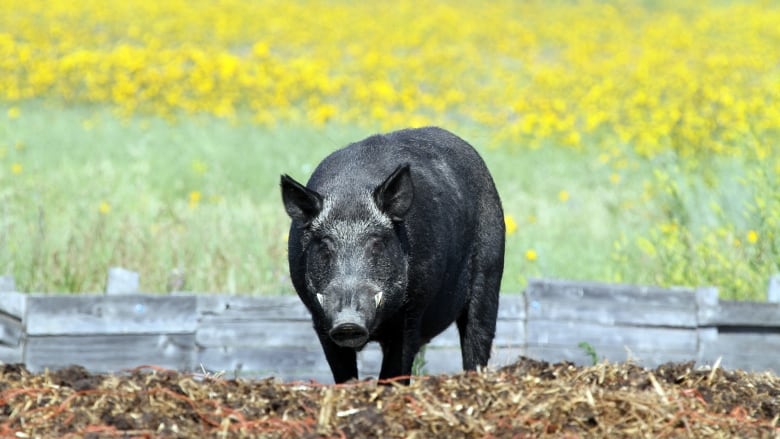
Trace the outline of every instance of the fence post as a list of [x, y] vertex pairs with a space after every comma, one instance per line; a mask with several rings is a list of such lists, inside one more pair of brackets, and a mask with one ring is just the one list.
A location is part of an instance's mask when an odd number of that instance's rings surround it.
[[780, 303], [780, 274], [774, 274], [776, 275], [770, 276], [767, 294], [767, 301], [773, 303]]
[[697, 310], [696, 319], [697, 317], [697, 326], [710, 325], [713, 319], [717, 315], [719, 306], [718, 289], [710, 286], [697, 288], [695, 292], [696, 296]]
[[0, 293], [9, 292], [16, 292], [15, 280], [13, 276], [9, 275], [4, 276], [0, 276]]
[[119, 267], [112, 267], [108, 270], [108, 274], [105, 293], [108, 295], [135, 294], [139, 292], [140, 277], [138, 273]]
[[717, 344], [718, 340], [718, 329], [714, 322], [719, 310], [718, 288], [714, 287], [700, 287], [695, 290], [697, 308], [696, 319], [697, 327], [696, 331], [697, 335], [697, 344], [696, 361], [701, 364], [705, 364], [713, 360], [707, 357], [710, 347]]

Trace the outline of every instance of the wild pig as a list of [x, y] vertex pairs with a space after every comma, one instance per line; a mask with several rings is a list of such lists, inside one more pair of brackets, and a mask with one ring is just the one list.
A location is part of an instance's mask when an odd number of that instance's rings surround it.
[[420, 347], [456, 321], [460, 336], [463, 368], [468, 371], [487, 364], [495, 331], [505, 243], [505, 225], [500, 199], [489, 171], [478, 153], [465, 141], [444, 129], [429, 127], [373, 136], [332, 153], [319, 164], [305, 187], [287, 175], [280, 177], [284, 207], [292, 220], [288, 243], [288, 258], [292, 284], [312, 315], [313, 324], [337, 384], [358, 377], [356, 353], [370, 341], [378, 341], [384, 354], [379, 379], [411, 375], [413, 360]]

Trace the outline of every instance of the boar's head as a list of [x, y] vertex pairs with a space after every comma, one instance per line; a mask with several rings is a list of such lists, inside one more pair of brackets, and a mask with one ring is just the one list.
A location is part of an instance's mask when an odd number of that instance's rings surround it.
[[292, 279], [300, 296], [312, 313], [316, 327], [323, 331], [339, 346], [360, 349], [367, 343], [384, 316], [390, 315], [401, 306], [405, 298], [408, 264], [405, 237], [401, 224], [413, 201], [413, 188], [409, 165], [401, 165], [376, 187], [366, 189], [340, 184], [323, 193], [307, 188], [286, 175], [281, 178], [282, 196], [286, 211], [293, 220], [290, 238], [300, 240], [290, 243], [291, 252], [300, 252], [300, 264], [303, 271], [303, 279]]

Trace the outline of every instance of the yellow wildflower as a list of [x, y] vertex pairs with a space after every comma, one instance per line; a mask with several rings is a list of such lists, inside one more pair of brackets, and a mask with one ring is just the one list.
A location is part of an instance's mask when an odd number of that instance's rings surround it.
[[201, 192], [194, 190], [189, 193], [189, 208], [193, 208], [197, 207], [201, 199]]
[[506, 234], [511, 235], [516, 232], [517, 228], [517, 224], [513, 217], [510, 215], [505, 215], [504, 219], [505, 219]]
[[208, 168], [207, 164], [203, 161], [198, 159], [196, 159], [192, 161], [191, 166], [192, 170], [195, 174], [202, 175], [206, 173], [208, 169]]
[[[215, 8], [208, 2], [195, 2], [189, 7], [159, 8], [156, 1], [144, 0], [103, 10], [93, 2], [8, 0], [2, 5], [15, 13], [0, 33], [0, 51], [13, 69], [0, 69], [0, 98], [7, 102], [51, 98], [68, 102], [112, 105], [124, 116], [143, 111], [169, 118], [181, 113], [209, 113], [231, 119], [248, 109], [260, 123], [308, 120], [312, 123], [376, 123], [384, 126], [413, 125], [445, 114], [447, 120], [478, 123], [502, 138], [536, 148], [553, 142], [577, 149], [596, 141], [629, 145], [637, 154], [650, 156], [671, 148], [684, 155], [744, 153], [739, 143], [746, 137], [770, 140], [780, 124], [775, 63], [780, 50], [767, 29], [780, 20], [780, 11], [761, 2], [727, 2], [714, 8], [695, 1], [663, 2], [651, 8], [620, 2], [625, 13], [616, 14], [615, 2], [493, 2], [488, 9], [478, 2], [459, 2], [457, 7], [432, 7], [431, 2], [403, 1], [390, 13], [378, 2], [336, 4], [313, 2], [228, 2], [231, 7]], [[457, 44], [442, 46], [454, 24], [467, 22], [472, 28]], [[350, 26], [331, 32], [347, 15], [355, 23], [370, 22], [381, 13], [383, 20], [376, 26]], [[406, 12], [415, 7], [431, 10], [430, 20], [410, 22]], [[264, 22], [273, 15], [272, 31], [259, 38], [253, 23]], [[772, 157], [772, 146], [759, 146], [755, 153], [760, 160]], [[681, 11], [690, 9], [698, 19], [696, 27], [680, 17]], [[18, 105], [7, 109], [8, 118], [20, 117]], [[612, 162], [615, 152], [603, 152], [600, 163]], [[301, 14], [319, 18], [301, 27]], [[86, 31], [98, 28], [113, 29], [110, 33]], [[140, 9], [146, 20], [136, 20]]]

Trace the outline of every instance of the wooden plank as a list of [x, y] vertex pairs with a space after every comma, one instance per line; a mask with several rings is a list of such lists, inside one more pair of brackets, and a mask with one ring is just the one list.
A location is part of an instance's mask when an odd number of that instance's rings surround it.
[[[449, 373], [457, 373], [462, 372], [462, 359], [460, 347], [435, 347], [430, 345], [426, 348], [424, 357], [426, 362], [425, 370], [428, 374]], [[358, 363], [360, 377], [378, 376], [381, 368], [382, 354], [379, 344], [369, 343], [364, 350], [358, 353]], [[525, 348], [510, 347], [512, 348], [493, 348], [489, 364], [490, 368], [496, 369], [515, 362], [521, 356], [526, 354]]]
[[[455, 374], [463, 372], [463, 368], [461, 351], [459, 347], [452, 347], [438, 348], [429, 346], [425, 352], [425, 370], [427, 374]], [[492, 369], [497, 369], [508, 364], [515, 362], [520, 356], [525, 354], [525, 349], [517, 348], [498, 348], [492, 350], [490, 359], [487, 366]]]
[[644, 306], [629, 307], [622, 303], [598, 300], [584, 300], [577, 302], [560, 302], [552, 300], [531, 301], [528, 313], [530, 319], [534, 319], [598, 323], [605, 325], [618, 325], [656, 327], [697, 328], [696, 309], [679, 309], [673, 306]]
[[380, 344], [371, 342], [357, 355], [358, 363], [358, 368], [360, 377], [378, 377], [381, 369], [381, 365], [383, 357]]
[[[306, 322], [262, 321], [254, 321], [252, 322], [234, 322], [203, 325], [196, 331], [196, 340], [199, 346], [208, 347], [231, 346], [266, 346], [271, 347], [278, 346], [299, 347], [320, 346], [319, 341], [310, 323]], [[457, 329], [455, 325], [451, 325], [448, 329], [432, 339], [429, 345], [439, 347], [459, 347], [460, 343]], [[505, 331], [497, 332], [497, 337], [507, 331], [504, 345], [514, 341], [518, 325], [510, 325]], [[505, 326], [499, 321], [499, 329]]]
[[332, 383], [332, 375], [321, 348], [281, 347], [272, 348], [254, 347], [243, 348], [229, 347], [222, 348], [210, 348], [200, 349], [197, 354], [197, 369], [204, 368], [210, 371], [222, 371], [230, 376], [237, 372], [241, 375], [248, 374], [252, 376], [272, 376], [286, 380], [295, 379], [318, 379], [323, 376], [329, 377]]
[[447, 329], [432, 339], [428, 344], [429, 346], [442, 347], [440, 348], [451, 347], [459, 347], [460, 343], [460, 339], [459, 334], [457, 329], [457, 325], [451, 324]]
[[[425, 352], [425, 364], [424, 369], [425, 373], [431, 375], [444, 373], [453, 374], [462, 372], [462, 360], [460, 348], [434, 348], [428, 347]], [[378, 377], [382, 358], [379, 346], [369, 344], [365, 350], [359, 354], [359, 369], [361, 377]], [[499, 348], [492, 351], [488, 367], [495, 370], [517, 361], [520, 356], [526, 355], [525, 348]]]
[[780, 334], [776, 333], [768, 334], [733, 333], [720, 333], [702, 342], [699, 355], [699, 363], [713, 365], [720, 358], [722, 367], [729, 369], [741, 369], [749, 371], [760, 371], [771, 370], [780, 375]]
[[752, 372], [770, 372], [776, 375], [780, 375], [780, 365], [777, 360], [776, 356], [766, 355], [756, 355], [733, 353], [727, 356], [715, 355], [704, 355], [696, 362], [699, 364], [712, 366], [720, 357], [720, 363], [719, 367], [729, 370], [733, 370], [737, 369]]
[[14, 347], [19, 345], [22, 339], [23, 333], [23, 328], [21, 320], [17, 318], [0, 312], [0, 345], [5, 346]]
[[[254, 349], [235, 351], [230, 350], [204, 349], [199, 354], [200, 362], [207, 371], [221, 373], [228, 377], [274, 377], [283, 381], [304, 381], [313, 380], [323, 383], [333, 383], [332, 375], [323, 354], [319, 350], [282, 349]], [[425, 367], [429, 374], [448, 373], [460, 373], [462, 369], [459, 348], [426, 350], [426, 360], [430, 363]], [[378, 378], [382, 358], [381, 349], [377, 343], [369, 343], [364, 350], [358, 353], [358, 371], [361, 379]], [[492, 355], [490, 365], [496, 369], [516, 361], [519, 356], [524, 354], [523, 350], [514, 348], [496, 350]]]
[[491, 353], [489, 364], [489, 368], [496, 370], [514, 363], [522, 356], [527, 356], [527, 351], [525, 347], [494, 347]]
[[701, 352], [705, 352], [715, 356], [735, 354], [766, 355], [773, 357], [780, 367], [780, 333], [730, 333], [719, 332], [716, 338], [701, 343]]
[[697, 326], [702, 326], [702, 322], [705, 322], [709, 320], [719, 312], [719, 294], [717, 288], [713, 287], [703, 287], [697, 289], [695, 294], [697, 303]]
[[[426, 351], [426, 370], [430, 375], [443, 373], [448, 374], [456, 374], [464, 372], [463, 368], [461, 350], [458, 348], [449, 348], [445, 349], [433, 349]], [[492, 370], [497, 370], [509, 364], [516, 362], [519, 357], [525, 354], [525, 350], [520, 348], [499, 348], [497, 349], [492, 349], [487, 369]]]
[[696, 324], [697, 303], [695, 293], [691, 290], [670, 290], [651, 287], [589, 283], [578, 283], [558, 281], [532, 281], [527, 288], [528, 307], [527, 312], [528, 319], [595, 322], [605, 325], [638, 325], [695, 328]]
[[496, 334], [493, 343], [493, 347], [521, 347], [526, 345], [526, 325], [525, 321], [519, 320], [497, 320]]
[[[320, 347], [314, 349], [285, 347], [271, 348], [254, 347], [238, 349], [230, 346], [223, 349], [207, 348], [199, 350], [197, 369], [203, 368], [208, 371], [222, 373], [229, 377], [238, 376], [266, 377], [271, 376], [287, 381], [295, 379], [302, 380], [314, 379], [321, 382], [332, 382], [332, 375]], [[425, 368], [429, 374], [450, 373], [461, 373], [462, 369], [460, 349], [456, 347], [434, 348], [428, 347], [425, 354], [426, 364]], [[360, 378], [377, 378], [381, 367], [382, 355], [381, 349], [377, 343], [369, 343], [364, 350], [358, 353], [358, 367]], [[491, 367], [497, 368], [515, 361], [524, 351], [516, 348], [496, 349], [491, 356]]]
[[27, 299], [28, 295], [23, 293], [13, 292], [2, 292], [0, 295], [0, 312], [21, 320], [24, 316], [26, 308]]
[[28, 335], [35, 336], [39, 335], [136, 334], [157, 334], [194, 333], [197, 325], [196, 306], [195, 296], [125, 295], [110, 296], [96, 295], [34, 295], [27, 298], [26, 330]]
[[625, 346], [634, 351], [646, 351], [663, 350], [689, 352], [694, 356], [697, 351], [698, 339], [696, 330], [675, 328], [655, 328], [624, 326], [612, 326], [593, 323], [566, 321], [529, 320], [526, 327], [528, 346], [576, 346], [581, 342], [586, 342], [599, 349], [610, 347], [621, 349]]
[[525, 292], [529, 300], [533, 299], [537, 300], [543, 297], [576, 300], [580, 299], [605, 300], [613, 300], [627, 304], [657, 304], [661, 305], [671, 303], [688, 308], [695, 308], [695, 289], [687, 288], [664, 288], [653, 286], [602, 283], [596, 282], [560, 280], [548, 279], [531, 279]]
[[452, 347], [438, 348], [429, 346], [425, 352], [425, 363], [424, 370], [426, 374], [451, 374], [463, 372], [461, 351], [459, 347]]
[[[515, 296], [506, 296], [502, 299], [496, 324], [496, 333], [493, 342], [494, 345], [506, 346], [522, 346], [525, 342], [525, 320], [516, 316], [525, 316], [523, 298], [520, 294]], [[435, 337], [430, 341], [429, 346], [440, 348], [451, 347], [460, 348], [460, 337], [457, 329], [457, 325], [453, 323], [444, 331]], [[517, 315], [512, 313], [517, 312]]]
[[17, 346], [10, 346], [0, 345], [0, 363], [9, 364], [23, 363], [23, 349], [21, 345]]
[[526, 297], [524, 293], [518, 294], [511, 294], [503, 293], [499, 295], [498, 320], [525, 320], [526, 316]]
[[[496, 332], [493, 341], [493, 346], [522, 346], [525, 342], [525, 325], [523, 321], [503, 320], [496, 321]], [[460, 348], [460, 337], [457, 325], [453, 324], [442, 333], [433, 339], [428, 345], [440, 348], [451, 347]]]
[[200, 369], [195, 373], [204, 373], [228, 379], [262, 380], [271, 379], [276, 382], [286, 383], [290, 384], [299, 383], [303, 385], [315, 384], [320, 384], [325, 385], [334, 383], [331, 372], [329, 371], [284, 371], [280, 372], [274, 371], [265, 371], [243, 370], [234, 371], [218, 370]]
[[[297, 296], [249, 296], [201, 294], [196, 295], [198, 304], [198, 313], [204, 318], [210, 317], [240, 320], [241, 319], [288, 320], [311, 320], [311, 315]], [[521, 320], [525, 318], [525, 306], [523, 294], [501, 294], [500, 301], [498, 319], [512, 319]], [[181, 293], [177, 293], [173, 296], [184, 295]]]
[[248, 296], [226, 295], [195, 295], [197, 302], [197, 312], [203, 318], [231, 320], [311, 320], [311, 315], [297, 296]]
[[[256, 376], [261, 377], [269, 378], [273, 377], [278, 381], [289, 383], [300, 382], [305, 384], [314, 382], [320, 384], [335, 384], [330, 370], [326, 371], [286, 371], [281, 374], [270, 374], [266, 373], [256, 374]], [[246, 375], [252, 375], [251, 371]]]
[[35, 373], [47, 368], [60, 368], [75, 364], [81, 365], [93, 372], [111, 372], [143, 365], [153, 365], [180, 370], [194, 370], [196, 355], [193, 334], [143, 335], [131, 334], [127, 335], [76, 335], [34, 336], [27, 339], [24, 356], [28, 368]]
[[[227, 370], [262, 373], [277, 372], [285, 377], [329, 377], [330, 372], [312, 328], [310, 315], [297, 296], [156, 295], [80, 296], [0, 293], [0, 359], [27, 359], [33, 368], [47, 361], [61, 362], [60, 367], [73, 363], [115, 366], [134, 349], [151, 361], [134, 362], [115, 369], [164, 360], [155, 341], [174, 333], [189, 337], [191, 364], [200, 356]], [[600, 357], [615, 361], [626, 360], [626, 346], [645, 366], [694, 358], [713, 361], [723, 354], [725, 366], [763, 368], [775, 367], [778, 361], [772, 353], [780, 351], [780, 304], [718, 301], [716, 289], [670, 289], [562, 281], [532, 281], [525, 295], [501, 295], [491, 366], [502, 358], [509, 363], [522, 354], [551, 360], [571, 359], [587, 365], [592, 360], [578, 344], [587, 341]], [[459, 338], [455, 324], [431, 341], [427, 356], [430, 373], [461, 371]], [[377, 376], [381, 363], [381, 350], [374, 342], [358, 355], [361, 376]], [[28, 346], [23, 346], [25, 324], [28, 331]]]
[[717, 307], [717, 312], [700, 321], [699, 324], [703, 326], [738, 326], [761, 327], [771, 327], [780, 329], [780, 303], [756, 302], [730, 301], [720, 301]]
[[237, 321], [229, 320], [223, 321], [210, 319], [201, 323], [196, 332], [196, 341], [198, 346], [205, 347], [238, 346], [247, 347], [252, 346], [279, 347], [283, 346], [292, 347], [319, 347], [320, 344], [310, 321], [289, 321], [267, 320]]
[[[668, 350], [660, 351], [628, 351], [624, 349], [603, 347], [596, 349], [599, 361], [608, 361], [612, 363], [621, 363], [629, 360], [644, 367], [654, 367], [671, 361], [676, 362], [682, 362], [696, 360], [696, 354], [686, 351], [672, 351]], [[528, 346], [526, 355], [537, 360], [558, 363], [564, 361], [570, 361], [578, 365], [587, 366], [592, 364], [592, 359], [585, 350], [576, 346]]]
[[[232, 345], [250, 345], [263, 344], [271, 346], [297, 346], [320, 345], [313, 331], [310, 317], [291, 320], [276, 318], [260, 318], [250, 310], [260, 309], [263, 300], [256, 297], [254, 301], [243, 301], [244, 308], [238, 310], [232, 307], [219, 314], [204, 313], [199, 322], [196, 339], [199, 345], [206, 347], [219, 346], [223, 344]], [[512, 319], [499, 319], [497, 323], [497, 329], [495, 342], [504, 345], [518, 345], [524, 343], [524, 324], [522, 320]], [[452, 324], [448, 329], [434, 338], [430, 343], [437, 346], [450, 346], [457, 347], [460, 343], [456, 325]], [[220, 302], [210, 297], [209, 301], [213, 304]], [[279, 304], [275, 298], [269, 303]], [[210, 309], [223, 307], [218, 305]], [[274, 312], [272, 316], [279, 316]]]

